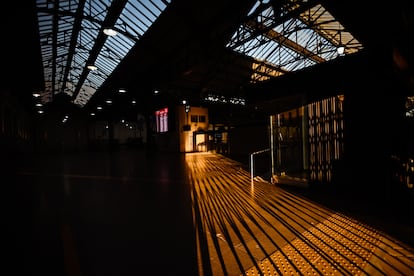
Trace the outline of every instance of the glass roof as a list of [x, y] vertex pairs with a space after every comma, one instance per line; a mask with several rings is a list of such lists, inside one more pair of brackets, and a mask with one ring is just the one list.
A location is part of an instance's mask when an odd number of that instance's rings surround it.
[[[41, 49], [43, 61], [45, 84], [45, 91], [40, 92], [42, 103], [52, 102], [54, 95], [64, 93], [71, 97], [76, 105], [84, 106], [141, 37], [170, 3], [170, 0], [37, 0], [37, 6]], [[105, 28], [110, 28], [117, 35], [108, 35], [103, 32]], [[89, 65], [94, 65], [96, 70], [87, 69]]]
[[[313, 1], [299, 1], [295, 0], [275, 1], [262, 1], [258, 0], [249, 13], [247, 18], [233, 35], [226, 47], [253, 58], [252, 68], [254, 72], [251, 78], [252, 82], [262, 81], [285, 74], [285, 73], [302, 69], [320, 63], [334, 59], [342, 55], [346, 55], [358, 52], [364, 47], [321, 5]], [[338, 51], [343, 47], [343, 52]]]

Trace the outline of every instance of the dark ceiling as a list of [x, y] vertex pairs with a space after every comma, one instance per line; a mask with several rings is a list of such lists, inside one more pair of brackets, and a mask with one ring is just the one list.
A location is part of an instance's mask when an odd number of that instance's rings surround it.
[[[205, 90], [212, 89], [221, 92], [237, 94], [241, 84], [248, 83], [250, 76], [249, 72], [250, 61], [224, 47], [231, 35], [242, 19], [241, 15], [246, 14], [254, 1], [233, 1], [173, 1], [170, 5], [135, 46], [126, 58], [102, 86], [100, 96], [92, 98], [89, 105], [94, 105], [104, 100], [120, 87], [126, 88], [138, 101], [158, 101], [162, 98], [181, 100], [186, 99], [194, 103], [199, 103], [200, 96]], [[154, 90], [158, 90], [159, 94], [154, 96]]]
[[[222, 95], [247, 98], [249, 107], [262, 100], [259, 94], [252, 92], [256, 84], [251, 84], [252, 59], [229, 49], [226, 45], [240, 24], [246, 21], [246, 15], [256, 0], [197, 1], [172, 0], [166, 9], [132, 49], [85, 106], [83, 110], [94, 110], [98, 104], [103, 104], [106, 99], [111, 98], [114, 102], [112, 112], [121, 112], [130, 100], [135, 99], [138, 107], [144, 112], [149, 112], [155, 107], [186, 99], [195, 104], [206, 104], [201, 100], [210, 90]], [[414, 82], [412, 66], [414, 64], [412, 35], [414, 30], [414, 13], [408, 1], [393, 1], [392, 5], [372, 4], [354, 0], [350, 1], [309, 1], [302, 2], [320, 3], [358, 40], [364, 45], [364, 50], [352, 57], [346, 56], [325, 64], [320, 64], [291, 75], [296, 76], [319, 71], [316, 67], [339, 68], [346, 70], [358, 64], [367, 52], [380, 54], [379, 64], [389, 63], [389, 67], [397, 66], [403, 76], [403, 80], [410, 88]], [[3, 87], [14, 91], [30, 106], [33, 92], [44, 89], [43, 66], [40, 51], [36, 4], [34, 0], [22, 4], [15, 1], [9, 1], [3, 4], [2, 25], [7, 27], [3, 42], [5, 63]], [[279, 98], [283, 102], [296, 104], [298, 99], [287, 90], [267, 96], [265, 100], [273, 100]], [[312, 79], [308, 78], [299, 85], [317, 91], [318, 84], [312, 83]], [[293, 77], [288, 75], [265, 82], [275, 86]], [[56, 95], [55, 102], [71, 102], [71, 97], [64, 95]], [[127, 95], [120, 95], [117, 91], [122, 87], [128, 91]], [[324, 77], [335, 83], [334, 75], [328, 75]], [[273, 6], [285, 1], [271, 1]], [[331, 69], [322, 69], [326, 75]], [[156, 89], [160, 94], [154, 95]]]

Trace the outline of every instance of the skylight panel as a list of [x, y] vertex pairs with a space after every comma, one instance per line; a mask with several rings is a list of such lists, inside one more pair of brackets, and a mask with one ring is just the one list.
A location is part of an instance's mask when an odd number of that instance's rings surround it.
[[[99, 55], [97, 59], [96, 60], [94, 65], [97, 66], [98, 70], [94, 70], [108, 77], [109, 75], [113, 70], [116, 67], [117, 63], [109, 62], [107, 58], [105, 56]], [[93, 70], [90, 74], [90, 76], [92, 72], [94, 72]], [[100, 84], [97, 86], [100, 86], [101, 82]]]
[[251, 16], [261, 4], [261, 3], [260, 1], [256, 1], [256, 2], [252, 8], [248, 13], [247, 16]]
[[97, 37], [99, 33], [99, 25], [95, 23], [88, 21], [83, 20], [82, 23], [81, 29], [80, 33], [78, 37], [78, 45], [80, 45], [83, 49], [87, 49], [89, 50], [93, 48], [94, 42]]
[[273, 51], [271, 55], [266, 56], [266, 61], [274, 65], [282, 68], [285, 70], [287, 69], [283, 67], [285, 66], [291, 62], [294, 57], [296, 53], [288, 48], [281, 45], [275, 42], [270, 43], [276, 45], [274, 46], [275, 50], [277, 47], [277, 51]]
[[106, 55], [100, 55], [95, 63], [101, 71], [105, 72], [105, 74], [109, 75], [117, 65], [118, 64], [120, 60], [116, 57], [116, 54], [112, 52], [111, 53], [109, 49], [108, 50], [105, 54]]
[[127, 37], [121, 33], [120, 33], [115, 36], [112, 36], [108, 37], [105, 45], [107, 49], [107, 51], [111, 53], [109, 56], [113, 59], [117, 59], [119, 63], [123, 58], [134, 45], [135, 41], [128, 37]]
[[[278, 46], [277, 43], [267, 40], [269, 39], [263, 38], [257, 41], [259, 42], [257, 45], [259, 46], [253, 48], [249, 51], [246, 53], [250, 56], [258, 60], [267, 60], [267, 57], [268, 53], [272, 51]], [[266, 40], [266, 43], [260, 43], [260, 42], [264, 40]]]
[[165, 6], [162, 1], [146, 2], [146, 6], [142, 1], [135, 0], [133, 1], [129, 1], [126, 5], [124, 11], [119, 18], [116, 24], [118, 26], [122, 26], [129, 32], [135, 33], [135, 35], [143, 35], [154, 22], [163, 10], [164, 10]]
[[52, 16], [49, 15], [45, 13], [39, 13], [38, 16], [39, 31], [40, 35], [44, 35], [46, 31], [47, 33], [49, 29], [50, 31], [52, 27], [51, 24]]
[[274, 21], [274, 12], [272, 8], [270, 6], [268, 9], [264, 10], [261, 14], [259, 18], [262, 25], [266, 27], [270, 27]]
[[70, 96], [73, 94], [73, 91], [75, 87], [73, 83], [74, 82], [67, 81], [65, 85], [66, 85], [64, 92], [66, 94]]
[[156, 6], [149, 2], [145, 3], [148, 5], [143, 4], [141, 1], [132, 1], [127, 4], [127, 6], [126, 11], [130, 7], [131, 9], [135, 11], [139, 14], [139, 18], [142, 18], [142, 20], [147, 22], [149, 27], [154, 21], [155, 21], [159, 14], [160, 13]]
[[151, 22], [142, 18], [138, 17], [139, 12], [137, 11], [132, 11], [128, 10], [120, 17], [118, 23], [116, 24], [122, 26], [125, 30], [126, 31], [130, 33], [134, 33], [136, 37], [142, 36], [144, 34], [151, 24]]
[[[119, 15], [115, 5], [121, 3], [114, 0], [98, 0], [81, 2], [77, 0], [63, 0], [59, 1], [35, 0], [38, 11], [39, 33], [46, 89], [42, 94], [47, 95], [41, 98], [51, 100], [54, 94], [62, 92], [76, 96], [75, 103], [83, 106], [119, 64], [139, 39], [150, 27], [171, 1], [161, 0], [128, 0]], [[103, 24], [109, 21], [114, 23], [112, 27], [118, 35], [105, 37], [103, 43], [96, 44], [98, 38], [102, 36]], [[86, 71], [87, 61], [92, 61], [98, 67], [98, 71]], [[57, 29], [54, 22], [58, 22]], [[79, 25], [79, 29], [74, 28]], [[78, 11], [79, 7], [83, 9]], [[86, 83], [77, 83], [82, 81]], [[93, 52], [94, 56], [90, 57]]]
[[300, 15], [300, 19], [306, 24], [312, 25], [315, 32], [316, 32], [327, 40], [331, 44], [333, 48], [337, 47], [338, 45], [342, 45], [346, 47], [346, 53], [351, 54], [357, 52], [363, 48], [362, 44], [353, 37], [351, 33], [347, 31], [341, 23], [337, 20], [326, 10], [319, 4], [305, 12]]
[[[154, 22], [159, 15], [166, 6], [162, 1], [146, 2], [146, 6], [142, 1], [133, 0], [128, 2], [115, 24], [115, 27], [121, 30], [116, 36], [108, 37], [103, 47], [96, 60], [95, 64], [100, 72], [100, 78], [97, 77], [95, 72], [90, 72], [87, 78], [97, 90], [102, 85], [105, 80], [122, 60], [134, 45], [136, 41], [130, 38], [134, 37], [138, 40], [140, 36], [142, 36]], [[88, 93], [82, 93], [82, 97], [86, 98], [91, 96], [96, 92], [92, 89], [88, 89]], [[83, 102], [75, 101], [82, 104]]]
[[296, 19], [291, 21], [293, 22], [292, 23], [287, 31], [284, 32], [286, 38], [293, 41], [297, 43], [303, 47], [307, 45], [309, 40], [315, 32], [313, 31], [300, 21]]
[[287, 59], [285, 64], [283, 64], [283, 68], [287, 70], [287, 71], [291, 71], [291, 72], [299, 70], [307, 67], [312, 66], [316, 64], [317, 63], [309, 59], [295, 58], [290, 58], [292, 59]]
[[83, 85], [77, 97], [74, 101], [75, 104], [80, 106], [84, 106], [86, 104], [96, 91], [96, 88], [91, 87], [86, 85]]
[[[83, 16], [86, 18], [90, 17], [95, 20], [99, 21], [103, 21], [105, 18], [107, 14], [109, 6], [110, 6], [110, 1], [107, 6], [106, 4], [102, 3], [102, 1], [86, 1], [85, 4], [83, 11]], [[87, 20], [90, 21], [92, 20]]]
[[86, 82], [91, 87], [95, 89], [96, 90], [103, 82], [106, 78], [107, 76], [100, 70], [90, 71], [88, 78]]
[[270, 43], [263, 44], [260, 48], [259, 47], [254, 55], [255, 56], [260, 60], [265, 60], [263, 61], [269, 60], [269, 56], [276, 51], [279, 45], [278, 43]]
[[[364, 47], [326, 10], [319, 4], [311, 7], [307, 1], [290, 1], [286, 0], [276, 5], [270, 4], [266, 1], [257, 1], [248, 14], [245, 20], [233, 35], [226, 47], [259, 61], [263, 61], [274, 66], [275, 70], [282, 69], [282, 72], [299, 70], [303, 68], [337, 58], [341, 55], [337, 50], [339, 46], [345, 46], [345, 54], [353, 54]], [[263, 70], [259, 65], [258, 70]]]

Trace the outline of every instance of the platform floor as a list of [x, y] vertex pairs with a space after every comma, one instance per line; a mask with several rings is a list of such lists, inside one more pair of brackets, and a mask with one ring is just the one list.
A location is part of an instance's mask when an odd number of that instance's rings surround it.
[[186, 160], [190, 169], [194, 215], [197, 228], [199, 267], [200, 275], [353, 275], [412, 275], [414, 271], [414, 252], [413, 248], [354, 217], [334, 210], [264, 181], [251, 181], [250, 175], [238, 163], [219, 155], [207, 153], [186, 154]]
[[[141, 150], [122, 150], [111, 152], [96, 152], [32, 156], [13, 156], [3, 168], [2, 216], [2, 249], [6, 257], [1, 269], [16, 272], [8, 275], [100, 275], [293, 275], [414, 275], [414, 250], [406, 235], [414, 232], [411, 222], [392, 225], [393, 221], [388, 215], [352, 213], [325, 203], [339, 201], [344, 199], [318, 200], [298, 191], [257, 179], [252, 183], [249, 173], [243, 165], [222, 155], [213, 153], [189, 153], [185, 154], [152, 152]], [[386, 232], [376, 225], [387, 226], [395, 231]], [[319, 198], [333, 196], [329, 194], [319, 194]]]

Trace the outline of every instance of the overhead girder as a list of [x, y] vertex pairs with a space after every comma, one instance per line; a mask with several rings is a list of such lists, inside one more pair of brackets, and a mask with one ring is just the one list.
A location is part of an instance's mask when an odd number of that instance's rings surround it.
[[71, 66], [74, 55], [76, 50], [77, 44], [77, 40], [81, 27], [82, 20], [82, 16], [86, 0], [80, 0], [77, 8], [76, 13], [74, 16], [75, 19], [73, 27], [72, 34], [70, 41], [69, 49], [66, 64], [61, 88], [60, 93], [63, 93], [67, 86], [68, 79], [69, 73], [71, 70]]
[[[116, 21], [120, 15], [128, 0], [114, 0], [111, 5], [106, 16], [104, 21], [100, 27], [101, 28], [97, 37], [96, 38], [92, 49], [87, 60], [87, 65], [91, 65], [95, 63], [95, 61], [104, 45], [107, 38], [107, 36], [103, 31], [104, 28], [115, 25]], [[90, 72], [90, 70], [85, 66], [80, 76], [76, 87], [74, 92], [72, 96], [72, 100], [75, 100], [83, 85], [87, 77]]]
[[[363, 47], [360, 43], [352, 38], [336, 20], [324, 9], [315, 1], [300, 2], [294, 1], [271, 1], [257, 7], [255, 11], [247, 17], [242, 26], [236, 33], [228, 45], [228, 47], [234, 50], [239, 49], [239, 51], [245, 54], [266, 44], [271, 41], [277, 43], [277, 47], [262, 56], [259, 61], [261, 65], [256, 67], [256, 75], [263, 75], [264, 71], [280, 71], [280, 75], [289, 70], [281, 70], [286, 66], [301, 60], [307, 60], [316, 64], [327, 61], [320, 54], [322, 50], [313, 51], [288, 38], [289, 34], [298, 30], [299, 27], [285, 26], [285, 22], [294, 19], [304, 25], [300, 28], [308, 28], [313, 31], [308, 40], [320, 40], [321, 49], [335, 48], [341, 45], [341, 35], [344, 31], [346, 38], [347, 53], [352, 53]], [[285, 51], [283, 47], [291, 50], [298, 54], [284, 63], [282, 62], [275, 64], [266, 58], [275, 53], [275, 51], [279, 51], [279, 57]], [[281, 32], [274, 30], [278, 26], [282, 26]], [[322, 28], [332, 27], [328, 24], [335, 24], [335, 28], [329, 29]], [[273, 12], [265, 13], [269, 8], [273, 8]], [[331, 43], [325, 47], [322, 42]], [[248, 44], [253, 39], [255, 43]], [[271, 62], [263, 62], [267, 60]]]

